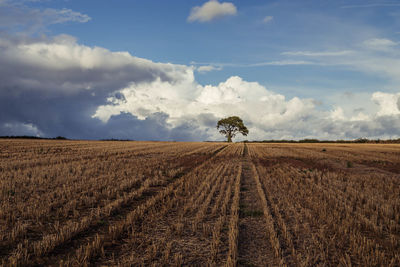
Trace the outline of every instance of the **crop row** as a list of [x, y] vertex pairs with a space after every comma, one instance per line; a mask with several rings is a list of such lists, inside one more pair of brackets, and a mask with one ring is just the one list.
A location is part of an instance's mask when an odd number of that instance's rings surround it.
[[[2, 176], [3, 198], [1, 202], [1, 212], [0, 217], [7, 228], [2, 228], [1, 241], [3, 262], [18, 264], [33, 262], [51, 253], [56, 249], [94, 229], [99, 228], [117, 215], [125, 214], [128, 206], [140, 203], [142, 199], [148, 198], [165, 188], [172, 182], [205, 161], [219, 151], [223, 146], [213, 145], [200, 147], [191, 144], [179, 145], [174, 151], [170, 149], [156, 153], [151, 151], [141, 157], [126, 158], [110, 157], [107, 161], [95, 162], [83, 162], [68, 166], [55, 166], [60, 169], [24, 170], [27, 172], [40, 175], [40, 177], [26, 175], [16, 174], [12, 179]], [[178, 156], [171, 160], [174, 154]], [[186, 149], [191, 145], [193, 149]], [[183, 153], [179, 155], [180, 149]]]
[[[272, 233], [270, 241], [274, 245], [276, 252], [284, 263], [290, 265], [303, 265], [307, 266], [323, 264], [328, 262], [334, 265], [368, 265], [395, 266], [399, 264], [400, 257], [398, 252], [400, 247], [399, 217], [400, 191], [398, 177], [376, 173], [363, 174], [339, 172], [292, 166], [289, 161], [277, 160], [270, 156], [270, 162], [256, 156], [261, 154], [268, 155], [268, 149], [259, 146], [251, 147], [255, 169], [260, 180], [259, 187], [260, 197], [265, 199], [265, 208], [266, 220]], [[286, 157], [294, 155], [287, 152]]]

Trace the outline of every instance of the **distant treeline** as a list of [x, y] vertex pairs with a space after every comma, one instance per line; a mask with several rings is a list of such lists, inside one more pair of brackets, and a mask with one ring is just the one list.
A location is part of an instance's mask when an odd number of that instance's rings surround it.
[[399, 139], [395, 139], [381, 140], [380, 139], [372, 140], [365, 138], [357, 138], [359, 139], [351, 140], [324, 140], [312, 139], [292, 140], [272, 140], [254, 141], [250, 141], [246, 140], [242, 142], [249, 143], [380, 143], [384, 144], [395, 143], [400, 143], [400, 137]]
[[[62, 136], [58, 136], [53, 138], [42, 137], [32, 136], [22, 135], [24, 136], [0, 136], [0, 139], [30, 139], [49, 140], [71, 140], [67, 138]], [[135, 141], [132, 139], [119, 139], [112, 138], [108, 139], [101, 139], [98, 141]]]
[[135, 140], [129, 139], [119, 139], [111, 138], [109, 139], [100, 139], [100, 141], [133, 141]]
[[[29, 136], [26, 135], [22, 136], [0, 136], [0, 139], [31, 139], [50, 140], [71, 140], [67, 138], [62, 136], [58, 136], [53, 138], [40, 137], [34, 136]], [[135, 140], [129, 139], [119, 139], [111, 138], [109, 139], [101, 139], [98, 141], [133, 141]]]
[[25, 136], [0, 136], [1, 139], [35, 139], [52, 140], [68, 140], [67, 138], [62, 136], [58, 136], [54, 138], [47, 138], [43, 137], [31, 136], [23, 135]]
[[[313, 139], [291, 140], [273, 140], [251, 141], [245, 140], [244, 143], [374, 143], [387, 144], [400, 143], [400, 139], [385, 139], [387, 140], [375, 139], [359, 138], [354, 140], [325, 140]], [[67, 138], [62, 136], [58, 136], [53, 138], [49, 138], [33, 136], [29, 136], [23, 135], [25, 136], [0, 136], [0, 139], [31, 139], [54, 140], [70, 140]], [[109, 139], [100, 139], [100, 141], [135, 141], [130, 139], [119, 139], [111, 138]], [[203, 141], [206, 142], [225, 142], [223, 141]]]

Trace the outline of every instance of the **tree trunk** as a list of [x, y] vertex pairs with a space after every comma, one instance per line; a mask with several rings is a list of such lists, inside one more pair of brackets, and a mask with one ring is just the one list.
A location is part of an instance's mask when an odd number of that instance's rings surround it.
[[227, 142], [232, 142], [232, 140], [231, 133], [228, 133], [227, 138]]

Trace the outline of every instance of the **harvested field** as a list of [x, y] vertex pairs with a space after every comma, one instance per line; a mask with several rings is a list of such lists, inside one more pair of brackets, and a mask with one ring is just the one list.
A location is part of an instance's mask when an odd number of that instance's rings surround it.
[[5, 139], [0, 141], [0, 262], [5, 266], [29, 266], [33, 265], [62, 266], [92, 265], [107, 266], [225, 266], [400, 266], [400, 145], [344, 144], [255, 144], [89, 141], [19, 140]]

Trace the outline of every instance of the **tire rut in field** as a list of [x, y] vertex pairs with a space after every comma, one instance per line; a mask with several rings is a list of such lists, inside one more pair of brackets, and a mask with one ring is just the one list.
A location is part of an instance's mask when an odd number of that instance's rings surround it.
[[238, 266], [276, 266], [277, 262], [272, 248], [266, 236], [267, 230], [263, 213], [263, 207], [257, 191], [256, 183], [251, 165], [251, 160], [249, 155], [247, 146], [245, 145], [243, 156], [242, 167], [240, 202], [239, 235], [239, 249]]

